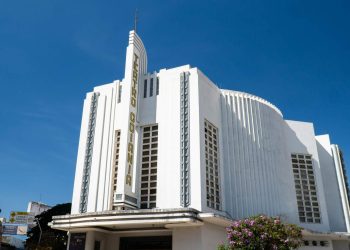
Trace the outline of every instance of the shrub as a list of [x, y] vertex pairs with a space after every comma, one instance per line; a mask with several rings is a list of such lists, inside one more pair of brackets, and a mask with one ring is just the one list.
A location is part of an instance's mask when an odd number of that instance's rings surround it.
[[286, 250], [298, 248], [301, 244], [301, 240], [302, 236], [300, 227], [293, 224], [282, 223], [279, 217], [269, 217], [262, 215], [258, 215], [245, 219], [234, 221], [232, 225], [227, 228], [227, 233], [228, 245], [220, 245], [217, 250], [245, 249], [245, 250], [256, 249], [271, 249]]

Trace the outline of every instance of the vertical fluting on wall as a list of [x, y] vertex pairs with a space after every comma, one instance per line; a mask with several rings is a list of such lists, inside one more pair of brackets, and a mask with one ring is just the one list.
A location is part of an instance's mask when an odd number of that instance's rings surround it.
[[111, 107], [109, 128], [108, 145], [108, 156], [106, 159], [106, 170], [107, 168], [104, 189], [103, 194], [104, 192], [103, 205], [103, 210], [111, 210], [114, 198], [114, 192], [112, 182], [114, 179], [114, 168], [115, 157], [114, 153], [115, 147], [115, 137], [111, 137], [115, 134], [115, 123], [116, 109], [117, 103], [121, 103], [121, 96], [122, 86], [119, 82], [114, 90], [113, 88], [112, 90]]
[[79, 206], [80, 213], [84, 213], [87, 211], [87, 207], [89, 187], [91, 167], [92, 156], [93, 152], [94, 137], [96, 120], [96, 113], [98, 101], [99, 93], [93, 93], [91, 99], [91, 100], [88, 129], [86, 146], [84, 162], [82, 182], [80, 202], [80, 208]]
[[285, 166], [283, 160], [283, 150], [279, 149], [283, 135], [283, 119], [281, 114], [278, 109], [271, 104], [260, 98], [244, 93], [232, 91], [223, 91], [221, 100], [222, 110], [222, 117], [224, 145], [224, 172], [228, 174], [224, 178], [224, 186], [230, 190], [226, 192], [226, 200], [232, 200], [226, 206], [227, 211], [233, 218], [241, 218], [260, 213], [264, 213], [270, 215], [279, 215], [283, 198], [279, 190], [281, 174], [280, 168]]
[[190, 203], [190, 177], [189, 173], [190, 169], [190, 141], [189, 120], [190, 122], [189, 115], [189, 78], [190, 72], [183, 72], [180, 77], [180, 124], [181, 122], [180, 131], [181, 129], [180, 137], [181, 135], [180, 142], [180, 149], [181, 153], [180, 155], [181, 159], [180, 163], [181, 179], [181, 206], [188, 207]]

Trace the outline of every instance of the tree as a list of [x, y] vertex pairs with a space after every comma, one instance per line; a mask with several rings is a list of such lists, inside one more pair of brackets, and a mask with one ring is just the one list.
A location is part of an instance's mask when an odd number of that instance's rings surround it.
[[[38, 224], [28, 231], [27, 236], [29, 237], [26, 241], [26, 249], [43, 249], [62, 250], [67, 248], [67, 233], [63, 231], [53, 229], [47, 225], [52, 221], [52, 217], [54, 216], [70, 214], [71, 208], [71, 203], [66, 203], [64, 204], [59, 204], [44, 212], [36, 216], [36, 221], [39, 221], [40, 226]], [[38, 244], [40, 236], [40, 227], [42, 231], [40, 242], [40, 246]]]
[[279, 217], [269, 217], [262, 215], [258, 215], [246, 219], [234, 221], [232, 225], [227, 228], [228, 245], [221, 244], [218, 248], [218, 250], [224, 250], [239, 249], [250, 250], [257, 249], [255, 250], [271, 249], [286, 250], [298, 248], [301, 244], [302, 235], [301, 232], [302, 227], [292, 224], [282, 223]]

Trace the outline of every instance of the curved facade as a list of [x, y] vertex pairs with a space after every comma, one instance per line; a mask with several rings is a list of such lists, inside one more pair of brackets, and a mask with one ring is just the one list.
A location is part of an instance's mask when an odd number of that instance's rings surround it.
[[[233, 218], [241, 218], [256, 214], [262, 213], [270, 215], [278, 215], [287, 216], [293, 218], [293, 212], [290, 205], [285, 205], [295, 201], [295, 195], [289, 195], [288, 191], [294, 188], [290, 179], [285, 176], [292, 176], [292, 172], [287, 157], [287, 151], [285, 145], [284, 122], [281, 112], [274, 106], [265, 100], [249, 94], [233, 91], [223, 90], [221, 99], [223, 146], [224, 163], [223, 165], [226, 206]], [[296, 202], [292, 203], [295, 207]]]

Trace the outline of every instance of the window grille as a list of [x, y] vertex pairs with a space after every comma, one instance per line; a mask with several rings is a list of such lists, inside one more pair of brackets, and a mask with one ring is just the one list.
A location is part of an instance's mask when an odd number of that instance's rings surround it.
[[[117, 189], [117, 181], [118, 173], [119, 159], [120, 141], [121, 132], [120, 130], [116, 130], [115, 132], [114, 147], [114, 152], [112, 166], [112, 202], [113, 200], [114, 194], [116, 193]], [[113, 210], [117, 208], [118, 207], [113, 206]]]
[[312, 160], [312, 155], [306, 154], [292, 154], [291, 156], [293, 173], [294, 177], [299, 218], [300, 222], [305, 223], [321, 223], [321, 218], [320, 211], [317, 194], [317, 189]]
[[80, 213], [85, 213], [87, 210], [88, 195], [89, 189], [90, 178], [91, 166], [93, 150], [94, 136], [95, 130], [96, 116], [98, 101], [99, 93], [93, 93], [91, 101], [89, 118], [87, 138], [85, 155], [83, 171], [82, 183], [80, 199], [80, 204], [79, 209]]
[[142, 143], [141, 178], [141, 209], [152, 208], [156, 208], [157, 180], [157, 168], [158, 146], [158, 125], [152, 125], [150, 126], [144, 126], [142, 129], [143, 136], [142, 137]]
[[190, 206], [190, 178], [189, 174], [190, 170], [190, 114], [189, 97], [190, 99], [189, 92], [190, 88], [189, 83], [189, 76], [190, 76], [189, 72], [183, 72], [180, 76], [180, 127], [181, 131], [180, 136], [180, 147], [181, 153], [180, 155], [181, 159], [180, 163], [181, 179], [181, 196], [180, 198], [181, 206], [186, 207]]
[[208, 121], [206, 119], [204, 123], [205, 135], [205, 150], [206, 172], [206, 182], [207, 202], [207, 206], [214, 209], [219, 210], [221, 209], [220, 184], [219, 176], [219, 172], [218, 137], [218, 129], [212, 124]]

